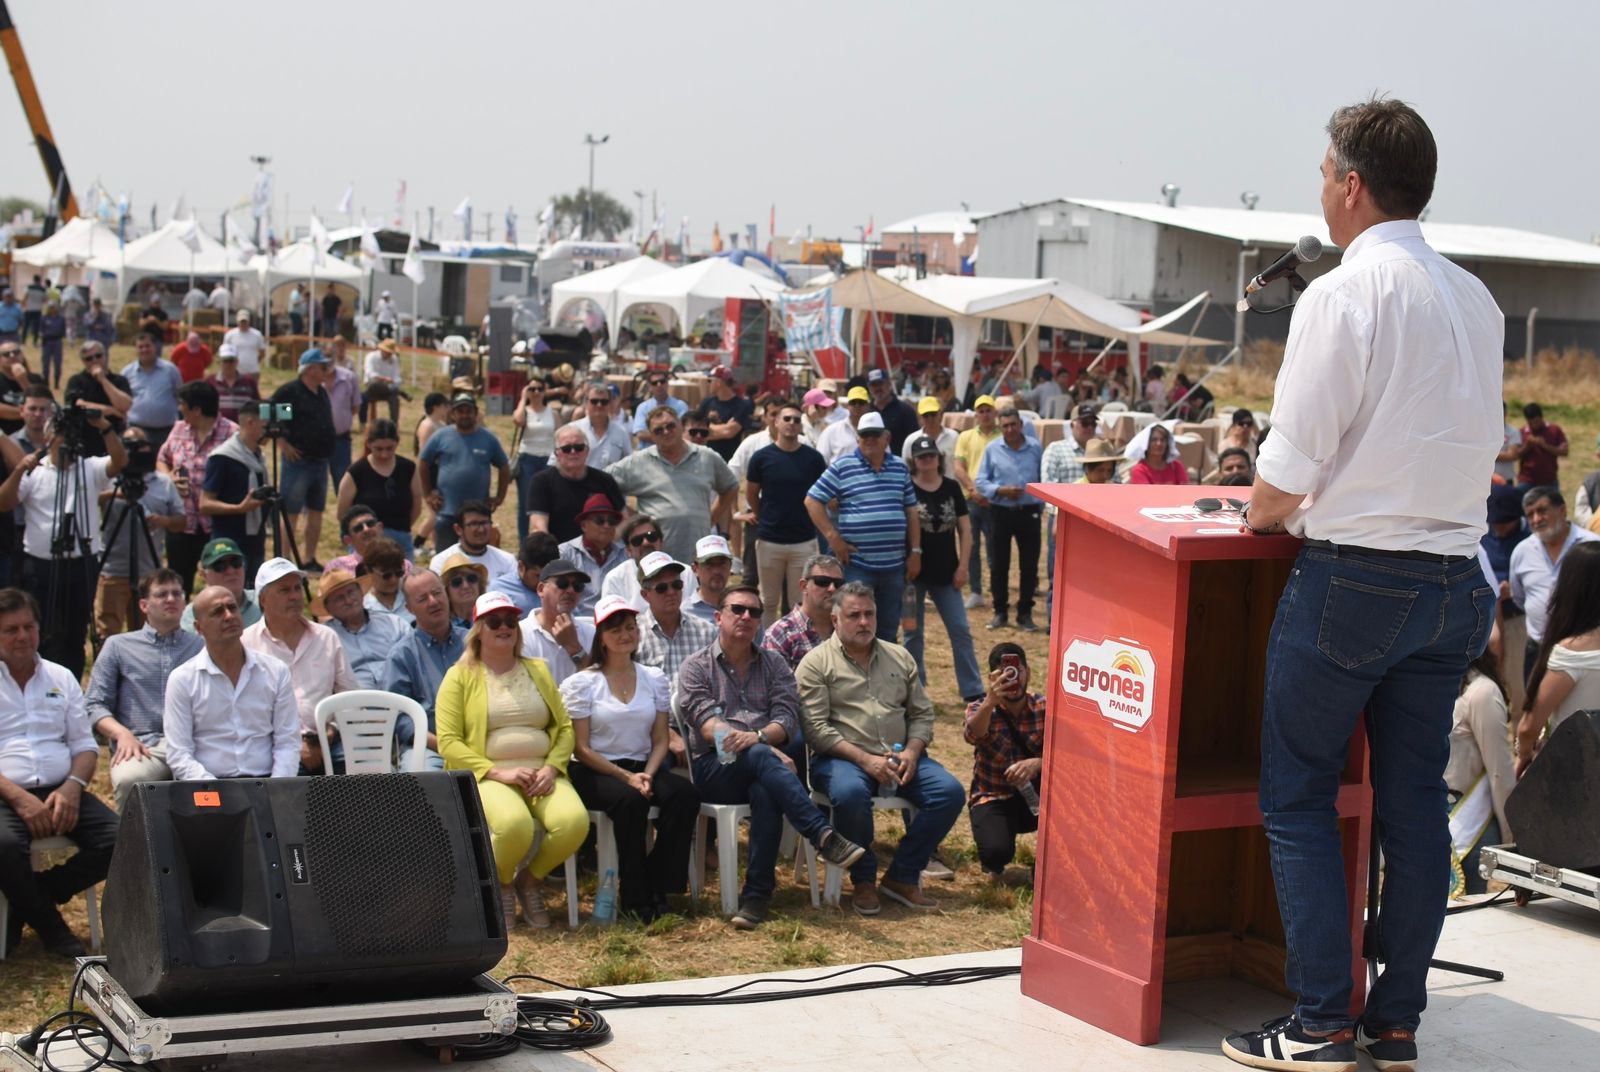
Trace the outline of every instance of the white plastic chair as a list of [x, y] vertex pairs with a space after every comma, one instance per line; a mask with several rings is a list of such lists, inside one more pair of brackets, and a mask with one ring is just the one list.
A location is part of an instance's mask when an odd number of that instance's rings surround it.
[[[100, 951], [102, 943], [101, 923], [98, 905], [97, 886], [92, 886], [84, 891], [90, 936], [90, 951], [96, 953]], [[30, 853], [35, 870], [48, 854], [77, 849], [69, 838], [61, 836], [32, 839]], [[8, 951], [4, 947], [4, 936], [9, 920], [9, 901], [0, 893], [0, 960], [5, 960]]]
[[1128, 408], [1127, 404], [1121, 401], [1112, 401], [1104, 404], [1099, 410], [1100, 413], [1120, 413], [1127, 412]]
[[[596, 839], [597, 871], [599, 881], [603, 882], [607, 871], [617, 874], [619, 864], [614, 825], [606, 813], [599, 810], [589, 810], [588, 814]], [[701, 890], [701, 873], [697, 865], [695, 852], [692, 843], [688, 871], [691, 900], [698, 900]], [[648, 848], [655, 834], [653, 824], [659, 817], [659, 808], [652, 805], [647, 814], [646, 843]]]
[[[380, 690], [353, 690], [332, 695], [320, 701], [315, 710], [316, 725], [323, 758], [323, 770], [330, 773], [335, 769], [326, 730], [330, 722], [337, 723], [344, 748], [344, 774], [393, 773], [395, 769], [393, 758], [394, 732], [398, 714], [407, 714], [419, 734], [425, 731], [427, 717], [421, 705], [408, 697]], [[411, 773], [419, 773], [427, 769], [427, 750], [423, 747], [413, 747]]]
[[[572, 853], [563, 863], [564, 878], [567, 902], [567, 913], [569, 929], [576, 930], [579, 925], [579, 918], [576, 853]], [[525, 869], [539, 850], [547, 833], [543, 826], [536, 823], [536, 833], [529, 850], [519, 866], [519, 871]]]
[[[909, 800], [896, 796], [885, 796], [875, 793], [872, 797], [872, 807], [874, 811], [904, 811], [903, 820], [908, 829], [916, 817], [917, 809]], [[836, 865], [825, 861], [825, 876], [822, 900], [835, 908], [840, 904], [844, 871]], [[815, 902], [816, 878], [816, 864], [815, 849], [805, 842], [807, 850], [806, 863]], [[831, 797], [819, 790], [812, 790], [811, 796], [814, 803], [829, 813], [831, 819], [834, 806]]]

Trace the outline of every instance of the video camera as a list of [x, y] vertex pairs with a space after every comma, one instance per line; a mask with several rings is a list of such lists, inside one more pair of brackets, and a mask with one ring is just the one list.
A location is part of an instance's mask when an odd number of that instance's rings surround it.
[[140, 501], [148, 489], [148, 477], [156, 471], [157, 448], [145, 438], [123, 437], [122, 441], [127, 457], [127, 463], [116, 479], [117, 485], [128, 501]]
[[48, 429], [49, 438], [61, 436], [63, 453], [74, 457], [94, 454], [98, 451], [102, 433], [89, 422], [97, 415], [92, 409], [77, 406], [82, 394], [71, 390], [66, 394], [64, 404], [55, 406]]
[[285, 432], [285, 424], [293, 419], [293, 407], [291, 403], [278, 403], [263, 402], [258, 404], [258, 413], [265, 426], [263, 434], [264, 438], [280, 438]]

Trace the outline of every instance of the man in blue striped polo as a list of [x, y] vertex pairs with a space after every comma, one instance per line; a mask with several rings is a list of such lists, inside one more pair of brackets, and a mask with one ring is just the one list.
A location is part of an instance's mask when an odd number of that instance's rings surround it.
[[[860, 581], [873, 588], [877, 610], [876, 636], [888, 642], [896, 641], [905, 584], [916, 578], [920, 564], [921, 538], [915, 494], [907, 465], [889, 450], [889, 435], [880, 414], [868, 412], [857, 423], [858, 448], [835, 459], [808, 492], [806, 508], [816, 526], [844, 567], [845, 581]], [[829, 506], [837, 508], [837, 525], [829, 515]]]

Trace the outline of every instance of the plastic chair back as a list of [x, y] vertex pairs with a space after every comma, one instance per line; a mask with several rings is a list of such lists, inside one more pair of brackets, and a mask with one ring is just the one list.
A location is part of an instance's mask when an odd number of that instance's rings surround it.
[[[330, 722], [338, 725], [344, 748], [344, 774], [391, 773], [395, 770], [393, 759], [394, 731], [399, 713], [408, 714], [419, 733], [427, 724], [426, 715], [420, 704], [410, 698], [380, 690], [355, 690], [329, 696], [318, 703], [315, 713], [319, 741], [323, 756], [324, 772], [333, 774], [333, 761], [326, 731]], [[422, 747], [413, 747], [412, 772], [426, 770], [427, 750]]]

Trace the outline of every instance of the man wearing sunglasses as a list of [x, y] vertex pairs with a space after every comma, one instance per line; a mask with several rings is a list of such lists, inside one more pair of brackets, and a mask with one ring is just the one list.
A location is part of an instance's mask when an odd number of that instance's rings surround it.
[[[119, 432], [125, 427], [126, 418], [133, 405], [132, 387], [125, 376], [109, 370], [107, 345], [91, 340], [79, 350], [84, 369], [68, 378], [64, 396], [80, 400], [78, 404], [101, 411]], [[96, 444], [92, 452], [99, 453], [101, 448]]]
[[402, 583], [405, 578], [414, 572], [399, 543], [386, 536], [378, 536], [363, 557], [361, 568], [372, 581], [363, 603], [370, 612], [391, 614], [408, 626], [414, 624], [415, 618], [408, 608]]
[[794, 608], [767, 629], [762, 645], [782, 655], [793, 670], [806, 654], [829, 638], [833, 632], [832, 601], [834, 592], [844, 579], [843, 566], [832, 555], [814, 554], [803, 564], [798, 599]]
[[362, 567], [367, 553], [378, 539], [385, 538], [382, 524], [371, 507], [358, 504], [349, 509], [339, 518], [341, 535], [351, 552], [332, 559], [326, 566], [327, 571], [343, 570], [357, 576], [365, 572]]
[[43, 378], [28, 369], [20, 343], [12, 341], [0, 342], [0, 434], [13, 435], [23, 428], [24, 422], [22, 410], [25, 390], [32, 385], [47, 386]]
[[530, 481], [528, 503], [530, 532], [548, 532], [559, 544], [582, 534], [575, 519], [584, 504], [595, 493], [603, 494], [620, 513], [623, 509], [624, 498], [615, 478], [589, 463], [589, 446], [584, 431], [569, 423], [556, 430], [554, 464], [539, 471]]
[[595, 628], [591, 619], [573, 617], [589, 581], [588, 576], [575, 564], [559, 558], [542, 568], [538, 589], [540, 606], [523, 620], [520, 627], [522, 638], [521, 656], [543, 659], [557, 685], [589, 663]]
[[611, 397], [606, 384], [590, 384], [583, 393], [585, 415], [571, 424], [582, 431], [589, 446], [589, 463], [597, 468], [604, 469], [632, 452], [632, 441], [627, 429], [620, 422], [612, 420], [610, 411]]
[[828, 424], [816, 441], [816, 448], [828, 464], [852, 451], [857, 447], [857, 426], [860, 420], [871, 408], [871, 399], [865, 387], [855, 386], [847, 392], [845, 405], [846, 419]]
[[[615, 595], [638, 605], [642, 599], [640, 586], [639, 565], [648, 555], [661, 550], [664, 536], [656, 519], [648, 514], [634, 514], [620, 526], [619, 534], [631, 561], [623, 566], [608, 573], [602, 586], [602, 596]], [[696, 586], [690, 574], [686, 579], [685, 593], [687, 598], [693, 598]]]
[[486, 584], [516, 572], [516, 560], [513, 555], [490, 543], [493, 533], [492, 513], [494, 506], [484, 500], [467, 500], [459, 506], [454, 529], [459, 539], [455, 544], [438, 550], [438, 557], [458, 553], [474, 564], [482, 566], [487, 574]]
[[598, 493], [590, 497], [577, 517], [581, 536], [559, 545], [560, 557], [578, 566], [588, 577], [589, 583], [578, 603], [575, 613], [592, 617], [607, 575], [629, 563], [626, 547], [615, 535], [622, 516], [604, 495]]
[[[233, 597], [244, 627], [248, 627], [261, 619], [262, 611], [254, 591], [245, 587], [245, 580], [248, 575], [245, 556], [235, 541], [228, 538], [214, 538], [203, 549], [200, 562], [203, 587], [219, 586], [227, 589]], [[189, 632], [195, 632], [193, 603], [183, 609], [180, 627]]]
[[683, 613], [684, 599], [694, 581], [685, 565], [665, 553], [657, 551], [645, 556], [639, 563], [641, 593], [648, 612], [640, 617], [639, 661], [658, 668], [676, 685], [679, 668], [687, 657], [710, 644], [716, 638], [717, 630], [713, 623], [697, 616]]
[[801, 439], [803, 413], [793, 401], [780, 400], [773, 429], [774, 444], [753, 454], [746, 472], [746, 500], [756, 521], [755, 555], [765, 610], [763, 624], [770, 626], [786, 608], [783, 600], [786, 587], [790, 604], [799, 603], [804, 563], [817, 551], [817, 530], [804, 506], [805, 494], [827, 468], [821, 454]]
[[658, 407], [667, 406], [680, 420], [690, 412], [687, 403], [670, 395], [670, 378], [666, 372], [651, 373], [648, 381], [649, 393], [635, 409], [632, 425], [632, 431], [641, 448], [653, 444], [653, 439], [648, 432], [648, 418], [650, 413]]
[[608, 471], [623, 494], [635, 497], [638, 511], [659, 518], [665, 539], [664, 550], [682, 562], [693, 558], [695, 541], [707, 532], [708, 507], [712, 525], [726, 533], [739, 482], [722, 458], [712, 450], [685, 441], [680, 420], [668, 409], [656, 408], [648, 422], [655, 444], [615, 463]]

